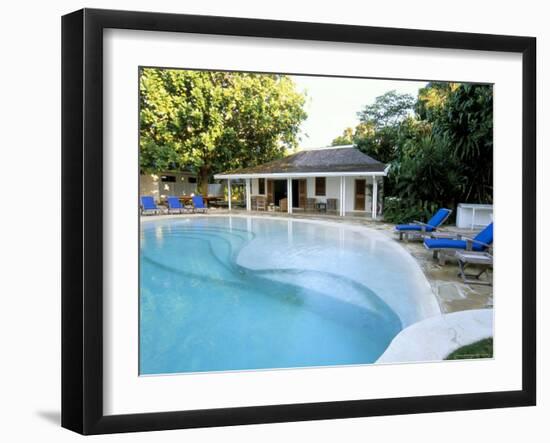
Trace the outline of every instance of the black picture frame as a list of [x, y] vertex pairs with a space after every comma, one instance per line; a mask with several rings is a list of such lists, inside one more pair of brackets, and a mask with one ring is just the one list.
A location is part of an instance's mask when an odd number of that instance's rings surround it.
[[[536, 121], [536, 38], [525, 37], [370, 27], [191, 15], [84, 9], [63, 16], [62, 21], [62, 426], [82, 434], [95, 434], [310, 420], [524, 406], [536, 405]], [[522, 390], [461, 394], [278, 405], [105, 416], [103, 412], [102, 272], [103, 260], [102, 196], [103, 156], [103, 87], [103, 31], [108, 28], [307, 40], [507, 52], [522, 54], [522, 102], [523, 263], [522, 324]]]

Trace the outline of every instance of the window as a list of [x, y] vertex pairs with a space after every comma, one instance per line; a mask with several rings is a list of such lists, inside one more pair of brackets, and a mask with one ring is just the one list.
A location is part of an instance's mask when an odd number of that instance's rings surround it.
[[315, 195], [318, 196], [325, 196], [326, 194], [326, 178], [324, 177], [316, 177], [315, 180]]
[[169, 182], [171, 183], [176, 182], [176, 177], [171, 175], [162, 175], [161, 178], [161, 182]]
[[197, 178], [195, 177], [188, 177], [188, 182], [191, 183], [197, 183]]
[[259, 178], [258, 181], [258, 186], [259, 188], [258, 193], [262, 195], [265, 195], [265, 179], [263, 178]]

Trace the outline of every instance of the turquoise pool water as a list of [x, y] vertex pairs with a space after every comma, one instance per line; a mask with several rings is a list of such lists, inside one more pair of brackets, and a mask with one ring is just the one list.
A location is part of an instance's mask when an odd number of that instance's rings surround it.
[[[375, 362], [403, 326], [400, 317], [388, 304], [388, 294], [407, 302], [406, 291], [414, 291], [414, 285], [407, 285], [408, 271], [395, 265], [396, 253], [384, 242], [344, 228], [299, 221], [261, 218], [229, 217], [190, 217], [141, 222], [140, 279], [140, 374], [145, 375], [194, 372], [264, 369], [363, 364]], [[370, 281], [384, 293], [385, 301], [377, 293]]]

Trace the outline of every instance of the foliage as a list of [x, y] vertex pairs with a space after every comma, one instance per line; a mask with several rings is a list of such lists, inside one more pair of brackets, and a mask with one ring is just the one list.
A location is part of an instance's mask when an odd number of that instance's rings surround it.
[[402, 122], [411, 114], [414, 104], [414, 98], [408, 94], [399, 94], [394, 91], [390, 91], [376, 98], [374, 104], [366, 106], [362, 111], [358, 113], [360, 123], [357, 127], [354, 136], [354, 142], [359, 150], [376, 159], [384, 163], [389, 163], [395, 158], [398, 141], [400, 134], [400, 127]]
[[376, 98], [374, 104], [365, 106], [363, 110], [358, 113], [359, 120], [363, 123], [369, 123], [374, 124], [376, 130], [388, 127], [394, 127], [404, 119], [408, 115], [409, 115], [415, 104], [415, 98], [409, 94], [398, 94], [394, 89]]
[[355, 144], [359, 150], [383, 163], [390, 163], [395, 158], [397, 141], [399, 136], [397, 127], [386, 126], [376, 130], [373, 135], [360, 136], [355, 139]]
[[306, 117], [304, 110], [305, 97], [297, 92], [291, 79], [283, 75], [198, 71], [143, 68], [140, 77], [140, 166], [142, 170], [157, 172], [167, 169], [190, 167], [197, 171], [203, 194], [212, 174], [225, 170], [251, 166], [282, 157], [288, 149], [296, 148], [300, 124]]
[[352, 144], [357, 144], [361, 139], [370, 137], [371, 138], [375, 137], [376, 131], [374, 124], [371, 122], [361, 122], [354, 128], [349, 127], [344, 130], [342, 135], [337, 137], [333, 140], [332, 145], [333, 146]]
[[334, 146], [349, 145], [354, 143], [354, 129], [350, 127], [349, 127], [344, 130], [342, 135], [337, 137], [332, 141], [331, 146]]
[[[450, 94], [443, 100], [439, 101], [441, 110], [432, 105], [426, 113], [432, 120], [413, 119], [402, 123], [395, 157], [392, 161], [388, 178], [391, 195], [406, 199], [412, 207], [417, 207], [424, 202], [428, 202], [436, 208], [441, 207], [455, 208], [459, 202], [492, 203], [492, 90], [488, 87], [482, 87], [470, 85], [460, 85], [446, 90]], [[401, 216], [391, 215], [395, 218], [407, 217], [408, 211], [404, 206]]]
[[417, 101], [415, 105], [415, 110], [419, 119], [423, 120], [432, 121], [443, 112], [448, 96], [458, 88], [461, 84], [446, 82], [431, 82], [425, 87], [419, 90]]
[[389, 179], [393, 185], [394, 194], [415, 201], [428, 201], [440, 206], [455, 207], [457, 197], [465, 183], [464, 177], [460, 174], [460, 164], [454, 157], [450, 156], [447, 145], [439, 138], [432, 134], [421, 136], [412, 142], [406, 140], [400, 157], [391, 164]]
[[415, 102], [413, 97], [408, 94], [399, 94], [394, 91], [390, 91], [376, 98], [374, 104], [366, 106], [357, 114], [361, 122], [354, 128], [346, 128], [341, 136], [334, 139], [331, 145], [355, 144], [357, 148], [366, 154], [384, 163], [388, 163], [394, 159], [396, 146], [398, 140], [400, 124], [410, 116]]
[[360, 114], [361, 122], [354, 130], [348, 128], [341, 137], [334, 140], [349, 142], [350, 137], [360, 150], [382, 162], [390, 165], [385, 187], [386, 200], [385, 215], [386, 220], [397, 223], [410, 221], [415, 218], [425, 220], [439, 207], [455, 208], [459, 202], [492, 203], [493, 138], [492, 86], [481, 85], [434, 82], [419, 90], [418, 98], [414, 105], [415, 115], [411, 114], [412, 104], [409, 96], [400, 96], [393, 91], [377, 98], [374, 104], [366, 107]]
[[427, 221], [437, 209], [437, 204], [424, 201], [395, 197], [386, 197], [384, 204], [384, 220], [390, 223], [398, 224], [411, 222], [415, 220], [422, 221]]
[[491, 86], [483, 85], [463, 84], [450, 93], [441, 112], [435, 115], [432, 122], [434, 133], [447, 143], [451, 155], [460, 162], [461, 170], [466, 182], [466, 186], [462, 190], [460, 197], [463, 202], [492, 203], [493, 185], [493, 91]]

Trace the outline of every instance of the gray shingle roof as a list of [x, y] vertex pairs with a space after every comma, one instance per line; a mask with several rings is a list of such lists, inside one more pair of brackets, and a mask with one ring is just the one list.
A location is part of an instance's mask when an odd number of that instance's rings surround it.
[[278, 160], [273, 161], [252, 167], [229, 171], [225, 172], [219, 175], [258, 174], [294, 173], [337, 172], [383, 172], [386, 165], [372, 158], [353, 147], [337, 147], [333, 148], [314, 149], [301, 151]]

